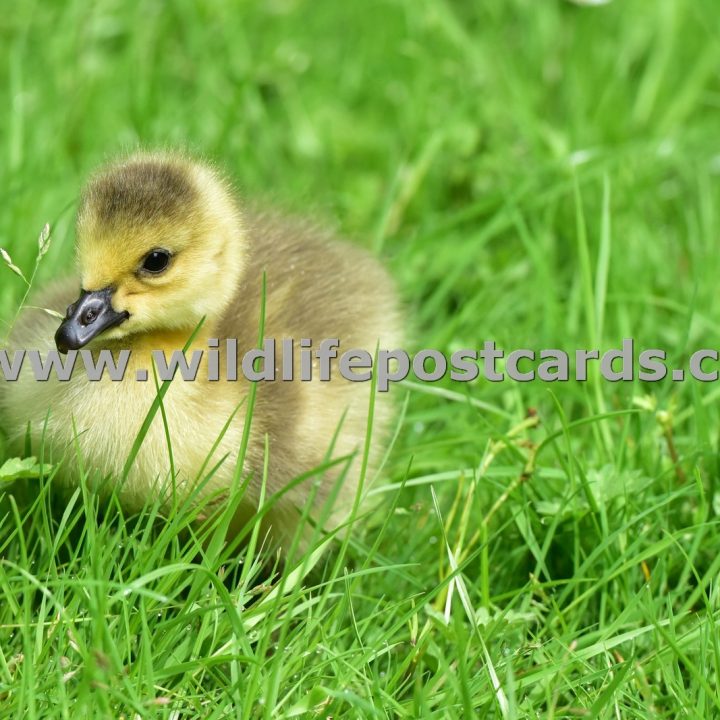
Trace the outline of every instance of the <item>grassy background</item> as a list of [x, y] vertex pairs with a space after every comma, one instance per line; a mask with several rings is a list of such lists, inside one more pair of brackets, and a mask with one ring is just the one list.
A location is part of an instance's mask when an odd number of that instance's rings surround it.
[[[40, 283], [71, 265], [72, 211], [85, 174], [116, 151], [138, 145], [186, 146], [224, 163], [245, 193], [323, 218], [385, 258], [398, 281], [415, 328], [416, 345], [449, 351], [494, 339], [502, 347], [610, 348], [632, 335], [641, 347], [663, 347], [679, 367], [697, 347], [718, 347], [720, 324], [713, 312], [718, 279], [720, 48], [715, 2], [624, 0], [592, 9], [557, 0], [478, 3], [443, 0], [133, 2], [17, 2], [0, 17], [0, 242], [25, 271], [33, 269], [37, 232], [49, 220], [54, 242], [37, 275]], [[351, 544], [326, 556], [311, 573], [302, 563], [258, 585], [259, 567], [252, 553], [237, 559], [215, 544], [199, 556], [197, 543], [179, 531], [188, 517], [157, 524], [155, 507], [131, 519], [113, 505], [103, 513], [84, 489], [59, 508], [47, 477], [0, 488], [0, 717], [252, 718], [299, 717], [709, 717], [719, 715], [718, 569], [718, 389], [699, 383], [602, 383], [594, 373], [588, 383], [407, 385], [407, 406], [394, 450], [377, 484], [383, 509], [355, 531]], [[0, 312], [10, 319], [25, 290], [21, 280], [5, 270], [0, 283]]]

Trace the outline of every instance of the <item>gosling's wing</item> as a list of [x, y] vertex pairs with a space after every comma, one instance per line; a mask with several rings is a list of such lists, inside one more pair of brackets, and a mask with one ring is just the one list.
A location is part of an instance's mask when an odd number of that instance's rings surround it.
[[333, 233], [301, 219], [284, 217], [270, 212], [255, 212], [246, 217], [250, 254], [247, 270], [235, 299], [225, 316], [222, 327], [228, 336], [237, 337], [239, 346], [253, 347], [257, 343], [263, 272], [266, 278], [265, 315], [265, 337], [311, 338], [315, 344], [325, 338], [340, 338], [342, 348], [367, 348], [372, 354], [379, 339], [382, 347], [398, 347], [401, 329], [400, 312], [393, 281], [385, 269], [370, 253], [354, 244], [339, 240]]

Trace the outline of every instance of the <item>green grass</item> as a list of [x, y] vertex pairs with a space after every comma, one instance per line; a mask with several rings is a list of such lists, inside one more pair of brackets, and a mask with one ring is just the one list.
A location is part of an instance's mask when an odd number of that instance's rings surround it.
[[[52, 223], [52, 244], [37, 273], [41, 284], [72, 264], [72, 213], [85, 175], [114, 152], [137, 145], [187, 146], [224, 164], [246, 194], [325, 219], [385, 258], [406, 298], [415, 346], [451, 351], [493, 339], [503, 348], [613, 348], [632, 335], [640, 347], [662, 347], [679, 366], [695, 348], [719, 346], [720, 324], [714, 313], [720, 269], [720, 34], [714, 0], [622, 0], [594, 9], [556, 0], [417, 0], [224, 2], [60, 1], [13, 3], [0, 18], [0, 243], [26, 273], [32, 272], [41, 226]], [[47, 476], [0, 487], [0, 718], [226, 718], [719, 717], [719, 391], [711, 383], [603, 383], [595, 372], [587, 383], [405, 384], [407, 403], [395, 446], [375, 486], [381, 507], [324, 557], [298, 558], [280, 574], [261, 568], [258, 552], [235, 553], [189, 532], [189, 508], [160, 523], [156, 506], [129, 518], [113, 503], [102, 507], [84, 485], [64, 500]], [[23, 280], [1, 267], [0, 312], [10, 321], [24, 293]]]

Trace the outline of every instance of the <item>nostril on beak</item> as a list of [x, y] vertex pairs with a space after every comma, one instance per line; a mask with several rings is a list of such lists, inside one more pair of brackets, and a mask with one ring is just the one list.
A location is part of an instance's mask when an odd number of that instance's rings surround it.
[[89, 325], [93, 323], [97, 317], [97, 311], [93, 307], [89, 307], [82, 312], [80, 319], [81, 324], [85, 326]]

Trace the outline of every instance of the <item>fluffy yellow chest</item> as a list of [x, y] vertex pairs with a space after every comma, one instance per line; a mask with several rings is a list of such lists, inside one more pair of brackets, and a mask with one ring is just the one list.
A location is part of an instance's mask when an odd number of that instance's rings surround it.
[[[136, 369], [151, 367], [148, 358], [141, 352], [132, 356], [123, 380], [118, 382], [105, 377], [98, 381], [90, 381], [78, 367], [71, 380], [64, 382], [52, 379], [41, 385], [26, 378], [27, 391], [32, 393], [25, 408], [32, 412], [31, 425], [34, 442], [37, 447], [42, 439], [51, 449], [53, 458], [65, 457], [64, 474], [69, 483], [80, 469], [88, 471], [89, 477], [96, 483], [109, 476], [114, 480], [125, 478], [119, 490], [124, 505], [136, 508], [169, 484], [174, 469], [174, 487], [187, 491], [195, 481], [216, 469], [204, 492], [225, 486], [234, 469], [241, 440], [244, 414], [241, 407], [241, 395], [237, 383], [206, 381], [201, 372], [195, 381], [185, 381], [178, 373], [167, 389], [160, 406], [155, 408], [157, 391], [152, 375], [144, 382], [136, 380]], [[138, 442], [140, 446], [131, 465], [127, 463]]]

